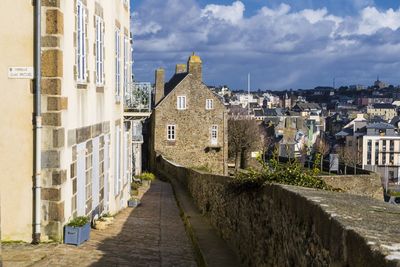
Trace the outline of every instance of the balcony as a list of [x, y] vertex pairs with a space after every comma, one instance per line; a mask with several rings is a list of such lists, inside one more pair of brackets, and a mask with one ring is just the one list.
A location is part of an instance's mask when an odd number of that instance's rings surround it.
[[124, 106], [125, 116], [142, 117], [149, 117], [151, 113], [151, 103], [153, 87], [152, 87], [151, 83], [145, 82], [132, 82], [127, 88], [125, 92], [124, 101]]

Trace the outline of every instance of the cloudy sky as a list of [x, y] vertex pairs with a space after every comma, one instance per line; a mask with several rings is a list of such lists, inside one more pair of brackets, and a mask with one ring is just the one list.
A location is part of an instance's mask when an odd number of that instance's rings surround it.
[[379, 74], [380, 79], [395, 85], [400, 84], [400, 0], [248, 0], [236, 1], [220, 0], [132, 0], [132, 28], [134, 39], [134, 72], [137, 80], [154, 82], [154, 70], [158, 67], [166, 67], [167, 79], [173, 74], [175, 64], [185, 62], [193, 50], [200, 55], [203, 61], [204, 82], [209, 85], [227, 85], [234, 89], [247, 89], [247, 73], [251, 73], [252, 89], [283, 89], [312, 88], [319, 85], [331, 85], [335, 76], [337, 85], [360, 84], [371, 85]]

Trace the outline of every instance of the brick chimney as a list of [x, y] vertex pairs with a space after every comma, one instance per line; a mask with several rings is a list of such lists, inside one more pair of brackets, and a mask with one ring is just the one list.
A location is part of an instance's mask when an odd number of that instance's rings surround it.
[[176, 68], [175, 74], [186, 73], [187, 71], [187, 65], [185, 64], [178, 64], [177, 63]]
[[160, 68], [158, 68], [155, 72], [155, 105], [157, 105], [164, 97], [164, 91], [165, 77], [165, 73], [164, 69]]
[[189, 74], [192, 74], [193, 77], [198, 80], [202, 81], [202, 62], [199, 56], [195, 55], [194, 51], [193, 54], [189, 57], [187, 65]]

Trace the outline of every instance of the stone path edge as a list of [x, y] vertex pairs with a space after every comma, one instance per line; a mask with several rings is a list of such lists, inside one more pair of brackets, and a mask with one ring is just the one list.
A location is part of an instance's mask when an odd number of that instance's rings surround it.
[[170, 183], [171, 183], [175, 199], [178, 207], [180, 211], [180, 215], [183, 221], [185, 228], [187, 234], [192, 243], [195, 256], [196, 263], [197, 263], [199, 267], [206, 267], [207, 265], [202, 251], [190, 221], [190, 216], [188, 216], [182, 206], [178, 196], [174, 185], [172, 181], [168, 179], [164, 179], [166, 180]]

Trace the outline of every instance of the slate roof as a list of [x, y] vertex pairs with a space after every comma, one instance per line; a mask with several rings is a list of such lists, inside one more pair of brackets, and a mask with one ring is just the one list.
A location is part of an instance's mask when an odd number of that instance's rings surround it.
[[301, 110], [319, 110], [321, 109], [319, 105], [316, 103], [307, 103], [300, 102], [296, 103], [295, 108], [296, 106]]
[[265, 116], [277, 116], [278, 114], [276, 109], [270, 109], [266, 108], [265, 110], [264, 108], [264, 112]]
[[375, 123], [369, 124], [367, 125], [367, 129], [395, 129], [395, 128], [392, 124], [380, 122], [379, 123]]
[[254, 114], [257, 118], [258, 117], [264, 116], [264, 113], [262, 109], [258, 109], [254, 110]]
[[393, 104], [385, 103], [376, 103], [372, 105], [374, 109], [395, 109], [395, 106], [391, 105]]
[[164, 92], [165, 92], [164, 96], [167, 96], [182, 80], [189, 74], [187, 73], [180, 73], [178, 74], [174, 74], [171, 78], [166, 84], [165, 82], [165, 87]]
[[400, 121], [400, 116], [396, 116], [392, 118], [390, 122], [390, 124], [397, 126], [397, 125]]
[[345, 128], [343, 129], [334, 136], [341, 137], [350, 136], [354, 134], [353, 128], [349, 127], [350, 128]]

